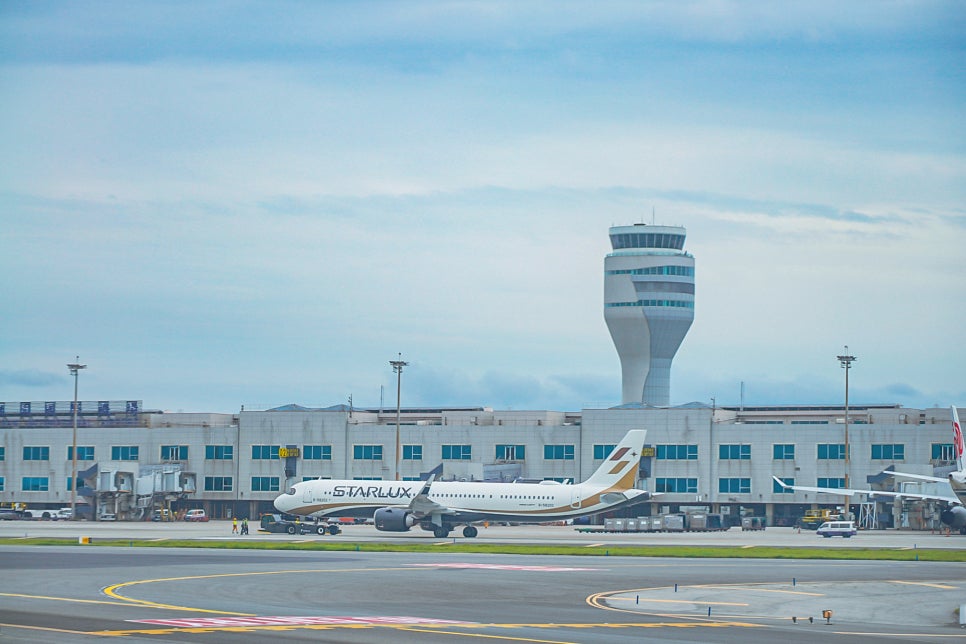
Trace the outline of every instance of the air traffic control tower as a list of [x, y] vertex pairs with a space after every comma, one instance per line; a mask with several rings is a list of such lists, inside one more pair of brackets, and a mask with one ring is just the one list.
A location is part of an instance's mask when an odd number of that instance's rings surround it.
[[613, 251], [605, 257], [604, 302], [604, 317], [620, 359], [622, 371], [622, 405], [635, 403], [656, 406], [670, 405], [670, 369], [672, 360], [694, 319], [694, 258], [683, 250], [686, 234], [684, 227], [637, 224], [611, 227], [609, 233]]

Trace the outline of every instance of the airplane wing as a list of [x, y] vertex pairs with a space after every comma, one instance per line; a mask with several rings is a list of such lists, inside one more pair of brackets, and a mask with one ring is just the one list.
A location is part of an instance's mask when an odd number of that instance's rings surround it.
[[930, 482], [947, 482], [949, 479], [925, 475], [914, 474], [892, 471], [885, 471], [882, 473], [890, 476]]
[[[774, 480], [783, 488], [797, 491], [819, 493], [840, 496], [847, 496], [862, 495], [871, 497], [882, 496], [897, 498], [903, 498], [939, 501], [959, 505], [961, 501], [955, 496], [928, 494], [851, 489], [847, 488], [830, 488], [789, 485], [773, 475]], [[944, 479], [938, 479], [941, 483]]]
[[418, 494], [413, 498], [408, 507], [411, 512], [418, 516], [429, 516], [435, 514], [456, 514], [453, 510], [436, 502], [429, 498], [429, 494], [431, 487], [436, 475], [434, 473], [426, 480]]

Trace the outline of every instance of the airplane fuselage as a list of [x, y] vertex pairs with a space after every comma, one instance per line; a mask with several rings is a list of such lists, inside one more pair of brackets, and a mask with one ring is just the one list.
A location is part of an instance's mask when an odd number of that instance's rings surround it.
[[[552, 482], [536, 483], [434, 482], [427, 496], [432, 501], [448, 508], [459, 515], [461, 521], [479, 521], [483, 520], [529, 522], [545, 522], [569, 519], [627, 505], [639, 495], [627, 495], [610, 503], [602, 502], [601, 495], [607, 491], [597, 486], [591, 487], [585, 484], [567, 485]], [[335, 516], [369, 516], [379, 507], [408, 505], [422, 489], [423, 481], [358, 481], [319, 479], [297, 483], [290, 494], [282, 497], [275, 505], [284, 512], [312, 517]]]
[[525, 523], [542, 523], [569, 519], [615, 509], [648, 499], [649, 493], [634, 487], [646, 430], [630, 430], [585, 482], [574, 485], [564, 485], [554, 481], [543, 481], [536, 483], [437, 482], [434, 475], [426, 481], [338, 480], [316, 479], [297, 483], [275, 499], [275, 507], [282, 512], [312, 517], [372, 515], [378, 531], [404, 532], [417, 525], [443, 538], [456, 525], [465, 525], [464, 536], [476, 536], [477, 530], [472, 524], [487, 521], [503, 521]]

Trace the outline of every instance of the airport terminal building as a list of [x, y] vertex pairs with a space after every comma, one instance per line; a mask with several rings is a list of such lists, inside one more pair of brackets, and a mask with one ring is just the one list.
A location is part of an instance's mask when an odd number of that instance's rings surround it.
[[[212, 517], [253, 517], [272, 510], [272, 500], [293, 483], [309, 478], [414, 480], [442, 464], [442, 479], [581, 481], [590, 476], [629, 429], [647, 429], [637, 486], [657, 494], [653, 501], [629, 509], [627, 516], [645, 516], [694, 509], [720, 513], [734, 525], [744, 516], [766, 517], [769, 525], [792, 525], [808, 508], [841, 506], [845, 499], [785, 489], [773, 479], [808, 487], [894, 489], [893, 479], [875, 476], [888, 467], [915, 474], [944, 474], [954, 462], [950, 409], [906, 409], [898, 405], [758, 407], [669, 406], [671, 362], [693, 322], [695, 307], [695, 258], [685, 250], [685, 228], [639, 224], [609, 228], [612, 251], [604, 259], [603, 315], [622, 367], [621, 406], [577, 411], [496, 411], [487, 407], [402, 409], [397, 426], [396, 409], [304, 408], [294, 405], [268, 410], [243, 410], [237, 414], [169, 413], [146, 410], [139, 400], [80, 402], [75, 440], [73, 402], [0, 402], [0, 503], [21, 503], [45, 513], [80, 501], [98, 518], [145, 519], [158, 509], [204, 508]], [[890, 501], [850, 508], [866, 526], [937, 528], [940, 511], [934, 504]]]
[[[850, 408], [847, 440], [844, 406], [714, 408], [697, 404], [678, 407], [625, 407], [571, 411], [497, 411], [486, 408], [401, 409], [397, 438], [396, 410], [286, 407], [233, 414], [165, 413], [143, 409], [140, 401], [81, 402], [77, 430], [77, 503], [122, 520], [143, 520], [162, 507], [178, 512], [204, 507], [212, 518], [253, 517], [272, 510], [272, 500], [294, 482], [311, 478], [416, 480], [442, 463], [442, 480], [535, 480], [581, 481], [593, 472], [629, 429], [648, 430], [637, 486], [660, 494], [650, 501], [623, 511], [623, 516], [644, 516], [699, 509], [721, 513], [735, 525], [744, 516], [766, 516], [768, 525], [793, 525], [807, 508], [840, 508], [845, 498], [786, 490], [773, 481], [775, 476], [790, 484], [844, 488], [847, 468], [851, 487], [893, 490], [893, 480], [875, 475], [892, 465], [900, 471], [932, 475], [953, 464], [950, 408], [910, 409], [895, 405], [854, 406]], [[72, 504], [73, 403], [0, 403], [0, 502], [25, 504], [36, 513]], [[866, 526], [937, 529], [940, 509], [928, 503], [887, 501], [850, 507]]]

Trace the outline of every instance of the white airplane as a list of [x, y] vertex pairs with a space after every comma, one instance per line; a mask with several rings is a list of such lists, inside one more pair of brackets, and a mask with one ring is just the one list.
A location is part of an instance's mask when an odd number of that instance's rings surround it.
[[314, 479], [297, 483], [275, 499], [274, 505], [280, 512], [311, 517], [373, 515], [378, 531], [405, 532], [416, 525], [440, 538], [446, 537], [455, 526], [464, 525], [463, 537], [476, 537], [479, 530], [472, 524], [487, 521], [538, 523], [558, 521], [612, 510], [648, 500], [650, 492], [634, 488], [646, 430], [630, 430], [591, 477], [581, 484], [567, 485], [552, 481], [533, 483], [454, 482], [435, 481], [433, 475], [426, 481], [403, 481]]
[[946, 506], [940, 516], [941, 522], [954, 530], [959, 530], [960, 534], [966, 535], [966, 484], [966, 446], [956, 407], [952, 406], [953, 441], [956, 469], [948, 474], [946, 478], [890, 471], [886, 471], [882, 473], [895, 477], [938, 483], [949, 483], [953, 495], [878, 491], [843, 488], [826, 488], [789, 485], [774, 476], [776, 482], [784, 488], [799, 491], [821, 493], [840, 496], [858, 495], [916, 499], [942, 502]]

